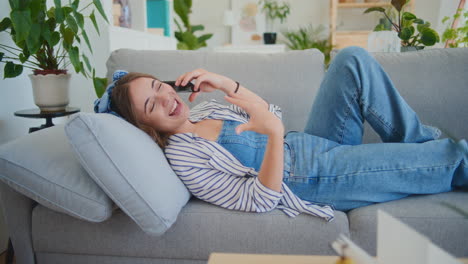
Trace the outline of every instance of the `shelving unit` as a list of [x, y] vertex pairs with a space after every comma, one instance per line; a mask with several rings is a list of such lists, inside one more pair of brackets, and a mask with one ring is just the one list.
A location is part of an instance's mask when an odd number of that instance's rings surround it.
[[[109, 45], [110, 51], [122, 48], [126, 48], [144, 50], [175, 50], [177, 45], [177, 41], [174, 37], [171, 25], [164, 26], [166, 31], [165, 36], [150, 33], [152, 29], [148, 26], [154, 24], [147, 21], [149, 16], [151, 21], [151, 15], [160, 15], [161, 13], [148, 9], [148, 3], [154, 2], [155, 0], [133, 0], [129, 1], [131, 13], [131, 28], [119, 27], [120, 26], [109, 25]], [[166, 4], [165, 10], [162, 13], [167, 16], [168, 21], [172, 21], [172, 10], [173, 0], [160, 0]], [[112, 4], [108, 4], [110, 9], [112, 9]]]
[[[364, 10], [365, 9], [373, 7], [390, 7], [391, 5], [390, 1], [372, 2], [351, 2], [341, 3], [337, 0], [330, 0], [330, 41], [336, 49], [341, 49], [348, 46], [359, 46], [367, 49], [367, 43], [368, 35], [373, 31], [367, 30], [353, 30], [343, 31], [337, 30], [338, 11], [340, 10], [360, 8]], [[409, 4], [407, 4], [405, 8], [409, 8], [411, 12], [414, 12], [414, 4], [415, 0], [411, 0]]]

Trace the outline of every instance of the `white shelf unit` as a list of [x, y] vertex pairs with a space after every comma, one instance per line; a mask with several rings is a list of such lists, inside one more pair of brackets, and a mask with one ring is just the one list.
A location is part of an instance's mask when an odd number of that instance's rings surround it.
[[[132, 0], [129, 1], [131, 16], [131, 28], [127, 28], [111, 25], [109, 25], [109, 46], [111, 52], [117, 49], [124, 48], [142, 50], [176, 50], [177, 46], [177, 41], [174, 37], [174, 33], [172, 31], [169, 37], [153, 34], [148, 32], [147, 23], [147, 11], [146, 7], [147, 5], [146, 0]], [[172, 21], [173, 15], [173, 8], [170, 8], [170, 12], [169, 16]], [[112, 10], [112, 4], [112, 0], [107, 0], [110, 2], [108, 10]], [[173, 6], [173, 0], [169, 0], [171, 6]], [[112, 11], [111, 12], [109, 17], [112, 22]]]

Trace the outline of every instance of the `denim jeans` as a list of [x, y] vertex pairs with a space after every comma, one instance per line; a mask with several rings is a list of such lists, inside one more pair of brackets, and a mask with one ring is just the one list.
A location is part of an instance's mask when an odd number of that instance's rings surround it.
[[[339, 210], [345, 211], [370, 204], [400, 199], [412, 194], [430, 194], [450, 191], [455, 187], [468, 188], [468, 146], [465, 140], [455, 142], [450, 139], [437, 140], [441, 133], [438, 129], [422, 124], [417, 115], [398, 93], [390, 79], [376, 60], [363, 49], [356, 47], [351, 47], [342, 50], [334, 59], [325, 76], [310, 113], [304, 133], [296, 132], [287, 133], [285, 140], [286, 145], [284, 182], [302, 199], [319, 204], [328, 204]], [[364, 121], [368, 122], [379, 135], [384, 143], [372, 144], [362, 144], [363, 128]]]

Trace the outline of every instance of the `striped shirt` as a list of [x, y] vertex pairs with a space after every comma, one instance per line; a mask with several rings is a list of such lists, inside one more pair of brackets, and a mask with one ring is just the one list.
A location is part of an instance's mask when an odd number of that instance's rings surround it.
[[[267, 212], [276, 208], [280, 209], [290, 217], [294, 217], [301, 213], [305, 213], [332, 221], [334, 216], [331, 206], [321, 206], [300, 199], [283, 182], [281, 192], [277, 192], [266, 187], [258, 179], [258, 172], [251, 168], [245, 166], [217, 142], [204, 139], [192, 133], [181, 133], [170, 136], [165, 150], [165, 154], [172, 168], [192, 194], [196, 197], [207, 202], [229, 209], [250, 212]], [[247, 123], [250, 116], [242, 109], [235, 105], [222, 105], [212, 100], [195, 106], [190, 112], [189, 121], [198, 122], [205, 119], [232, 120]], [[268, 109], [281, 119], [281, 109], [277, 106], [270, 104]]]

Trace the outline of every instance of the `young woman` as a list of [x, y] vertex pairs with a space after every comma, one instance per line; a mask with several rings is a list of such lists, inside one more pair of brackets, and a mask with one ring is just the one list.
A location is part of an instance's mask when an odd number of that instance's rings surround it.
[[[106, 95], [96, 103], [96, 112], [111, 112], [122, 117], [147, 133], [162, 147], [171, 166], [193, 195], [203, 200], [229, 209], [254, 212], [266, 212], [278, 207], [290, 216], [306, 213], [321, 217], [329, 221], [333, 219], [333, 209], [345, 211], [370, 204], [400, 199], [412, 194], [427, 194], [445, 192], [458, 188], [468, 188], [468, 146], [465, 140], [455, 142], [449, 139], [437, 140], [441, 132], [437, 129], [422, 124], [416, 114], [401, 97], [380, 65], [363, 48], [351, 47], [343, 50], [337, 55], [326, 74], [316, 98], [304, 132], [290, 132], [285, 135], [279, 107], [267, 103], [257, 95], [230, 78], [199, 69], [181, 75], [176, 81], [176, 85], [184, 85], [193, 81], [195, 91], [206, 92], [220, 90], [226, 94], [225, 100], [232, 105], [226, 106], [215, 101], [204, 102], [190, 110], [171, 86], [149, 75], [137, 73], [128, 73], [109, 87]], [[368, 121], [385, 143], [376, 144], [361, 144], [364, 120]], [[199, 93], [193, 92], [188, 99], [193, 102]]]

